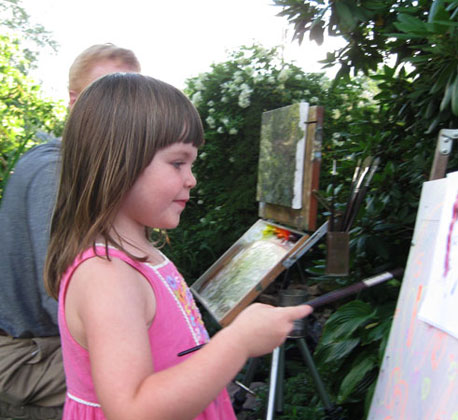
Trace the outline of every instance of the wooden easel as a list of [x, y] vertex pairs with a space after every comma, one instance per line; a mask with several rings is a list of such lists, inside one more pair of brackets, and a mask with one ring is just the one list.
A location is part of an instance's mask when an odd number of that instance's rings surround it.
[[[300, 200], [294, 189], [294, 204], [270, 195], [268, 188], [273, 180], [277, 186], [283, 182], [269, 171], [261, 172], [258, 181], [259, 220], [194, 283], [191, 290], [196, 298], [221, 326], [226, 326], [247, 306], [252, 302], [276, 279], [286, 270], [285, 279], [290, 268], [296, 264], [300, 269], [299, 259], [326, 235], [328, 228], [328, 221], [318, 228], [316, 224], [318, 205], [318, 200], [312, 192], [318, 189], [321, 160], [322, 129], [324, 109], [320, 106], [312, 106], [303, 103], [267, 112], [263, 115], [263, 128], [261, 132], [261, 140], [280, 140], [280, 144], [264, 149], [268, 151], [264, 156], [270, 157], [269, 152], [278, 153], [286, 145], [294, 144], [296, 148], [296, 166], [303, 159], [304, 164], [302, 173], [296, 169], [294, 176], [302, 175], [302, 192]], [[256, 225], [267, 223], [292, 232], [297, 232], [302, 236], [288, 253], [239, 301], [223, 314], [219, 314], [213, 302], [204, 296], [206, 288], [210, 287], [220, 273], [227, 274], [226, 268], [247, 246], [243, 240], [246, 234], [250, 233]], [[281, 398], [284, 369], [284, 347], [280, 346], [273, 351], [267, 416], [268, 420], [273, 418], [275, 410], [281, 411], [282, 404]], [[325, 407], [330, 412], [333, 408], [302, 335], [294, 339], [301, 352], [305, 365], [309, 368]], [[286, 108], [295, 112], [295, 125], [289, 124], [293, 133], [283, 134], [283, 120], [277, 120], [278, 113], [274, 116], [271, 112], [280, 111], [280, 115]], [[246, 397], [246, 392], [252, 392], [242, 383], [237, 383], [241, 388], [234, 396], [234, 407], [242, 407]], [[242, 382], [249, 386], [253, 378], [258, 359], [250, 359]], [[304, 135], [305, 150], [296, 135], [295, 127], [299, 127], [298, 132]], [[223, 286], [219, 283], [216, 288], [220, 297], [223, 293]], [[263, 137], [263, 130], [266, 130], [266, 137]], [[271, 163], [267, 158], [266, 162], [267, 166]], [[246, 277], [246, 284], [251, 280]], [[227, 279], [233, 280], [228, 274]]]
[[[300, 271], [299, 259], [317, 244], [328, 233], [328, 223], [327, 221], [317, 229], [316, 221], [318, 202], [316, 196], [311, 193], [318, 188], [318, 184], [321, 161], [322, 128], [323, 120], [323, 107], [310, 107], [306, 124], [307, 138], [312, 139], [306, 150], [306, 161], [313, 163], [304, 167], [303, 181], [304, 185], [304, 193], [302, 197], [302, 207], [298, 210], [270, 203], [259, 202], [259, 217], [289, 226], [292, 226], [302, 231], [315, 232], [282, 262], [282, 268], [288, 270], [297, 263]], [[283, 345], [273, 350], [272, 357], [269, 384], [269, 392], [266, 415], [266, 420], [272, 420], [277, 412], [281, 412], [283, 408], [283, 388], [285, 357], [285, 347]], [[339, 419], [338, 411], [330, 400], [303, 336], [289, 338], [294, 341], [300, 351], [305, 365], [309, 370], [326, 411], [334, 419]], [[251, 391], [247, 388], [255, 375], [258, 359], [249, 359], [243, 381], [245, 385], [238, 383], [241, 388], [234, 396], [234, 404], [236, 409], [241, 409], [245, 400], [246, 393]]]
[[[191, 287], [191, 291], [204, 307], [222, 327], [227, 326], [242, 310], [256, 299], [285, 269], [289, 268], [322, 237], [326, 234], [326, 225], [316, 229], [316, 224], [318, 201], [312, 191], [318, 189], [319, 177], [321, 162], [321, 152], [323, 113], [323, 107], [301, 103], [282, 108], [292, 108], [297, 111], [296, 106], [308, 105], [300, 110], [300, 118], [296, 121], [299, 133], [304, 136], [304, 149], [299, 149], [296, 144], [296, 157], [303, 154], [302, 191], [299, 208], [294, 208], [269, 202], [270, 197], [259, 199], [259, 208], [258, 215], [260, 219], [210, 267], [199, 278]], [[237, 296], [237, 301], [230, 296], [228, 305], [221, 305], [227, 290], [234, 290], [231, 276], [227, 271], [240, 273], [239, 267], [233, 267], [233, 262], [243, 260], [243, 255], [252, 245], [247, 238], [251, 238], [253, 232], [258, 232], [256, 225], [262, 226], [267, 224], [296, 234], [300, 237], [291, 249], [254, 284], [257, 274], [263, 272], [261, 268], [249, 276], [244, 272], [243, 283], [251, 288], [247, 291], [243, 290], [244, 296]], [[273, 179], [278, 182], [276, 177], [266, 177], [269, 181]], [[208, 291], [213, 286], [211, 297]], [[265, 112], [266, 115], [277, 110]], [[212, 297], [218, 296], [219, 302]], [[270, 125], [272, 127], [272, 120], [268, 120]], [[316, 230], [315, 235], [309, 235]], [[291, 137], [285, 136], [288, 141]]]
[[444, 177], [446, 172], [449, 156], [451, 152], [453, 144], [453, 140], [458, 139], [458, 129], [442, 129], [439, 133], [432, 167], [429, 179], [430, 180], [440, 179]]

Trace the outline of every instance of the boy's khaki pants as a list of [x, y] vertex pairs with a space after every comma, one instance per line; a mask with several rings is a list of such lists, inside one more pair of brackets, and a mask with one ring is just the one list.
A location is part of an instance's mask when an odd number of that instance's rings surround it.
[[24, 418], [42, 420], [61, 419], [62, 409], [65, 399], [66, 390], [60, 342], [60, 337], [45, 337], [25, 339], [0, 335], [0, 419], [10, 418], [19, 419]]

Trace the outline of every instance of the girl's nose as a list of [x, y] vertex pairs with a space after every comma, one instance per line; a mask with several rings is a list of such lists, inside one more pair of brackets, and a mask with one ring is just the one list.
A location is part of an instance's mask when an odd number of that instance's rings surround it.
[[195, 187], [197, 183], [196, 178], [192, 172], [191, 170], [186, 178], [185, 183], [185, 184], [187, 188], [191, 189]]

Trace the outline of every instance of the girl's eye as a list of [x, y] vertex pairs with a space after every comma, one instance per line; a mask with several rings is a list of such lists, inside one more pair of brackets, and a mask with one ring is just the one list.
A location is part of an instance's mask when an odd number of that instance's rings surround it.
[[181, 169], [179, 168], [185, 163], [183, 162], [180, 161], [176, 162], [172, 162], [173, 167], [177, 169]]

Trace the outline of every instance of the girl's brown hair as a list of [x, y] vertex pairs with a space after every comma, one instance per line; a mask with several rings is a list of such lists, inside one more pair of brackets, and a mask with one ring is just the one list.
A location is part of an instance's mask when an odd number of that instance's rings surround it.
[[64, 132], [62, 143], [62, 167], [58, 194], [51, 225], [50, 240], [45, 266], [45, 285], [49, 294], [57, 299], [61, 276], [66, 269], [81, 252], [95, 245], [96, 239], [102, 237], [106, 245], [111, 244], [123, 250], [119, 240], [111, 234], [113, 221], [124, 197], [141, 173], [151, 161], [158, 150], [178, 142], [191, 143], [198, 148], [203, 142], [203, 131], [200, 118], [195, 108], [182, 92], [172, 86], [153, 78], [134, 73], [116, 73], [100, 78], [83, 91], [71, 110]]

